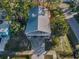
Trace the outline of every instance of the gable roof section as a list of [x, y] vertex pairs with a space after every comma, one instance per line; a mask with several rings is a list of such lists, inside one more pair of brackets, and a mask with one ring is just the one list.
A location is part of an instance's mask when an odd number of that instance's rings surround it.
[[38, 16], [34, 17], [35, 16], [33, 15], [38, 13], [38, 11], [37, 7], [35, 7], [31, 9], [29, 13], [29, 18], [26, 28], [26, 33], [32, 32], [36, 30], [37, 30], [38, 22], [37, 18], [38, 20]]
[[47, 12], [47, 11], [45, 11], [46, 10], [48, 9], [44, 8], [46, 9], [44, 11], [46, 12], [44, 12], [45, 14], [46, 15], [42, 15], [41, 12], [42, 11], [43, 11], [41, 7], [34, 7], [30, 10], [29, 14], [29, 18], [26, 28], [25, 32], [26, 34], [31, 33], [36, 31], [40, 31], [48, 33], [51, 33], [50, 27], [50, 23], [49, 18]]

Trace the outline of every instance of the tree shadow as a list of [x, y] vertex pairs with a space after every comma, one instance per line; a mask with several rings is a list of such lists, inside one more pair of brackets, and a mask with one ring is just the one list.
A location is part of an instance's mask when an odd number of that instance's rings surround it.
[[16, 35], [13, 35], [8, 42], [5, 47], [5, 50], [10, 51], [22, 51], [31, 50], [31, 42], [29, 41], [24, 33], [25, 32], [21, 32]]

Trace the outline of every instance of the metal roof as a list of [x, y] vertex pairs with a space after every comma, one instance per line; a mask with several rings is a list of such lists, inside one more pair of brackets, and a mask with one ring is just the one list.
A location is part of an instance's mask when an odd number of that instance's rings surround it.
[[25, 32], [26, 34], [37, 31], [43, 31], [41, 32], [51, 33], [50, 26], [50, 22], [48, 12], [49, 14], [48, 9], [44, 8], [40, 6], [38, 7], [34, 7], [30, 10], [29, 14], [29, 18], [26, 28]]
[[[78, 42], [79, 42], [79, 25], [75, 19], [74, 17], [70, 19], [69, 18], [68, 22], [70, 26], [76, 37]], [[75, 40], [76, 40], [76, 39], [75, 38]]]

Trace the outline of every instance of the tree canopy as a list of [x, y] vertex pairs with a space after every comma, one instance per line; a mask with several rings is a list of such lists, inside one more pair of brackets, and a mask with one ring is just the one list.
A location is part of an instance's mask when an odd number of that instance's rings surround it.
[[67, 34], [68, 30], [68, 25], [65, 19], [65, 17], [63, 13], [59, 7], [59, 5], [55, 3], [57, 5], [55, 6], [51, 6], [51, 9], [49, 10], [51, 15], [50, 22], [52, 33], [53, 36], [55, 37], [59, 37], [64, 35]]
[[[18, 32], [23, 31], [25, 26], [26, 26], [26, 22], [27, 22], [29, 16], [28, 15], [29, 11], [31, 7], [41, 5], [47, 8], [48, 8], [49, 11], [51, 16], [50, 21], [51, 28], [52, 34], [52, 36], [57, 37], [61, 36], [66, 34], [68, 30], [68, 26], [66, 20], [65, 22], [65, 18], [63, 14], [63, 13], [59, 7], [59, 2], [60, 4], [61, 0], [49, 0], [49, 1], [38, 4], [37, 2], [32, 2], [29, 0], [30, 1], [24, 0], [25, 1], [19, 0], [1, 0], [0, 3], [0, 8], [2, 8], [6, 10], [7, 14], [7, 15], [6, 19], [10, 21], [12, 21], [11, 24], [11, 33], [20, 33]], [[14, 45], [14, 48], [12, 48], [10, 45], [11, 49], [13, 49], [16, 47]], [[19, 43], [20, 40], [17, 39]], [[19, 44], [16, 45], [17, 47], [18, 45]]]
[[16, 33], [20, 31], [23, 31], [29, 16], [28, 15], [29, 11], [31, 7], [35, 6], [35, 4], [29, 1], [25, 0], [24, 1], [20, 0], [1, 0], [0, 3], [0, 8], [1, 8], [5, 9], [7, 13], [6, 20], [11, 21], [11, 33]]

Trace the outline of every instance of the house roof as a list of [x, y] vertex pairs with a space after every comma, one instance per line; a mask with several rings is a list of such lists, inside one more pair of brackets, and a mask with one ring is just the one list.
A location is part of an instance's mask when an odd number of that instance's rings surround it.
[[[75, 43], [79, 43], [79, 25], [75, 19], [76, 18], [70, 18], [68, 21], [69, 24], [72, 30], [75, 35], [73, 38], [76, 36], [77, 39], [74, 40], [74, 44]], [[77, 42], [75, 42], [75, 41], [76, 41]]]
[[[2, 34], [4, 35], [5, 34], [5, 35], [9, 35], [9, 25], [7, 21], [4, 21], [2, 24], [0, 24], [0, 36]], [[3, 34], [3, 33], [5, 33]]]
[[41, 32], [51, 33], [50, 27], [50, 23], [49, 19], [48, 10], [46, 8], [42, 8], [41, 6], [37, 7], [33, 7], [30, 11], [29, 14], [29, 18], [25, 32], [26, 34], [37, 31], [43, 31]]

